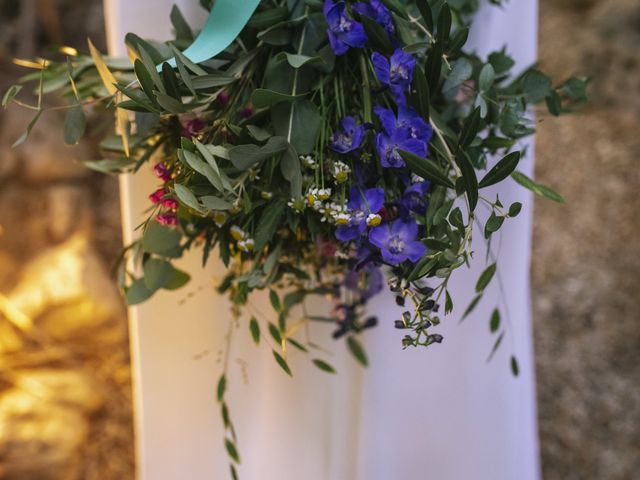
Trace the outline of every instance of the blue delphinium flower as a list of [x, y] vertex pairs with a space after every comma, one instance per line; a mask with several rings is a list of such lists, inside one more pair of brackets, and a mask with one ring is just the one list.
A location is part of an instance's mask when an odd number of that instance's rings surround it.
[[426, 248], [422, 243], [417, 240], [418, 230], [418, 226], [415, 221], [411, 219], [405, 220], [399, 218], [391, 223], [384, 224], [371, 230], [369, 234], [369, 241], [375, 246], [379, 248], [383, 259], [388, 263], [392, 265], [398, 265], [407, 260], [416, 263], [426, 252]]
[[345, 279], [345, 286], [350, 289], [358, 293], [362, 299], [366, 300], [371, 298], [383, 290], [384, 282], [384, 278], [380, 268], [372, 263], [369, 263], [359, 270], [354, 269], [350, 270]]
[[401, 150], [409, 152], [420, 157], [426, 157], [426, 144], [419, 140], [407, 136], [405, 131], [401, 129], [397, 129], [390, 135], [383, 131], [376, 136], [376, 149], [380, 158], [381, 165], [386, 168], [401, 168], [405, 166], [405, 162], [400, 155], [399, 151]]
[[351, 47], [356, 48], [363, 48], [368, 39], [362, 24], [348, 17], [346, 13], [346, 4], [343, 0], [335, 3], [331, 0], [325, 0], [323, 11], [328, 25], [327, 34], [332, 48], [336, 56], [345, 54]]
[[389, 59], [377, 52], [374, 52], [371, 57], [375, 73], [379, 81], [384, 85], [389, 86], [398, 105], [402, 105], [406, 104], [405, 94], [409, 89], [413, 79], [413, 72], [416, 65], [416, 60], [409, 54], [398, 48]]
[[367, 225], [367, 218], [371, 215], [377, 214], [382, 208], [384, 204], [384, 190], [381, 188], [372, 188], [362, 191], [356, 187], [352, 187], [350, 191], [350, 196], [347, 205], [350, 218], [347, 224], [339, 225], [336, 230], [336, 238], [341, 241], [349, 241], [357, 239], [365, 232]]
[[399, 106], [397, 119], [393, 111], [379, 106], [375, 106], [374, 111], [380, 120], [384, 129], [388, 134], [392, 134], [397, 129], [405, 129], [409, 137], [417, 139], [427, 143], [430, 141], [433, 132], [432, 127], [409, 106]]
[[364, 125], [359, 125], [353, 117], [348, 116], [341, 119], [341, 131], [336, 131], [333, 136], [332, 141], [329, 146], [334, 152], [345, 154], [353, 151], [359, 148], [364, 138], [365, 133], [365, 129]]
[[397, 150], [404, 150], [424, 158], [428, 152], [428, 143], [432, 136], [432, 127], [411, 108], [407, 106], [399, 106], [397, 118], [392, 110], [376, 106], [374, 110], [384, 129], [376, 137], [376, 147], [382, 166], [389, 168], [400, 168], [406, 164]]
[[[426, 138], [425, 134], [426, 130], [423, 132], [423, 126], [419, 122], [419, 117], [410, 121], [406, 117], [401, 124], [396, 118], [393, 111], [376, 106], [375, 111], [381, 122], [384, 130], [376, 135], [376, 149], [382, 166], [388, 168], [401, 168], [406, 164], [400, 155], [399, 150], [403, 150], [414, 154], [420, 157], [425, 157], [427, 153], [427, 144], [422, 138]], [[417, 139], [414, 134], [423, 137]], [[426, 125], [426, 122], [422, 121]]]
[[353, 5], [353, 10], [374, 20], [382, 26], [391, 38], [395, 33], [395, 26], [393, 22], [392, 16], [388, 8], [379, 0], [369, 0], [369, 3], [359, 2]]
[[427, 192], [430, 186], [430, 182], [426, 180], [411, 184], [404, 192], [400, 200], [400, 215], [404, 218], [408, 218], [411, 212], [421, 215], [426, 214], [428, 203], [426, 197]]

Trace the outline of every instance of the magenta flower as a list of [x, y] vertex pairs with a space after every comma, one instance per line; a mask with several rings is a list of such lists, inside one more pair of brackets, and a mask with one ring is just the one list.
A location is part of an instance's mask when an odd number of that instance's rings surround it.
[[230, 97], [228, 93], [225, 91], [221, 91], [216, 98], [217, 103], [221, 106], [224, 107], [228, 105], [230, 101]]
[[149, 199], [154, 205], [159, 203], [163, 200], [162, 199], [166, 193], [166, 191], [164, 188], [160, 188], [156, 190], [156, 191], [149, 195]]
[[167, 212], [156, 216], [156, 221], [160, 224], [166, 226], [176, 226], [178, 222], [176, 214], [172, 212]]
[[245, 118], [248, 118], [254, 115], [255, 113], [255, 109], [251, 106], [246, 106], [240, 110], [240, 115]]
[[205, 125], [204, 121], [200, 118], [194, 117], [186, 120], [180, 119], [180, 122], [183, 128], [181, 133], [182, 137], [191, 138], [195, 136], [202, 131]]
[[167, 198], [162, 201], [162, 206], [169, 209], [174, 210], [178, 209], [178, 201], [172, 198]]
[[417, 240], [418, 230], [418, 225], [411, 219], [406, 220], [396, 219], [394, 222], [382, 225], [371, 230], [369, 234], [369, 241], [375, 246], [379, 248], [383, 259], [388, 263], [392, 265], [398, 265], [407, 260], [416, 263], [426, 252], [426, 248], [421, 242]]
[[171, 178], [171, 172], [164, 163], [159, 163], [154, 166], [153, 170], [156, 176], [162, 180], [166, 182], [170, 180]]

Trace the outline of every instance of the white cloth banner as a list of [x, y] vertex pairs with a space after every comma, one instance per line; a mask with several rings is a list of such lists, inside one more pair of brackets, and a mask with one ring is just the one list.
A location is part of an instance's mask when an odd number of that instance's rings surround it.
[[[505, 224], [500, 243], [500, 277], [506, 293], [510, 324], [501, 348], [489, 364], [485, 361], [496, 338], [489, 333], [488, 319], [499, 297], [498, 282], [494, 281], [480, 306], [459, 326], [454, 315], [438, 329], [445, 337], [444, 344], [427, 349], [402, 350], [399, 343], [403, 332], [392, 329], [399, 312], [390, 294], [377, 297], [369, 308], [380, 318], [380, 326], [363, 335], [372, 366], [364, 371], [350, 358], [343, 343], [330, 339], [330, 330], [320, 325], [312, 328], [313, 340], [333, 352], [329, 358], [339, 375], [329, 376], [311, 365], [308, 358], [293, 351], [290, 363], [295, 377], [291, 380], [276, 366], [268, 347], [252, 345], [245, 319], [235, 331], [229, 361], [229, 404], [237, 428], [242, 459], [240, 478], [274, 480], [388, 480], [397, 479], [472, 480], [537, 480], [539, 476], [532, 344], [529, 305], [529, 266], [532, 198], [511, 181], [495, 190], [505, 205], [518, 200], [526, 205], [518, 218]], [[215, 263], [202, 271], [199, 251], [180, 261], [181, 267], [194, 274], [190, 284], [179, 292], [163, 292], [130, 312], [139, 480], [228, 479], [228, 462], [222, 441], [223, 429], [215, 394], [230, 316], [228, 302], [213, 291], [214, 282], [223, 276], [223, 268]], [[506, 45], [521, 69], [536, 61], [537, 7], [536, 0], [510, 0], [504, 8], [485, 6], [475, 21], [470, 40], [482, 55]], [[170, 39], [169, 11], [176, 2], [195, 26], [206, 19], [196, 0], [104, 0], [110, 53], [125, 55], [124, 36], [129, 30], [147, 38]], [[149, 171], [121, 178], [121, 195], [125, 240], [135, 239], [134, 229], [148, 205], [147, 196], [158, 184]], [[452, 289], [458, 313], [465, 308], [484, 263], [483, 235], [476, 233], [476, 259], [472, 271], [458, 270]], [[520, 361], [520, 377], [512, 378], [508, 366], [510, 354], [515, 353]], [[267, 301], [255, 302], [252, 309], [262, 316], [273, 315]], [[532, 174], [532, 147], [529, 143], [529, 156], [519, 168], [527, 174]]]

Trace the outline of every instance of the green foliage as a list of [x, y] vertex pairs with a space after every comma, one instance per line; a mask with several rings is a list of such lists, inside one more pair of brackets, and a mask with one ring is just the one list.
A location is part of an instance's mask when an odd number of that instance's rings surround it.
[[349, 349], [351, 353], [358, 362], [364, 367], [368, 366], [368, 359], [365, 351], [361, 344], [354, 336], [350, 336], [347, 340], [347, 344]]
[[[428, 248], [417, 262], [404, 261], [390, 270], [389, 284], [403, 312], [395, 327], [403, 331], [402, 348], [437, 345], [443, 340], [434, 330], [444, 315], [455, 312], [448, 282], [455, 271], [469, 264], [474, 252], [471, 243], [478, 202], [492, 211], [482, 227], [488, 244], [487, 263], [461, 320], [475, 310], [492, 279], [499, 274], [491, 247], [492, 235], [523, 209], [518, 201], [505, 208], [500, 202], [487, 200], [484, 188], [502, 184], [509, 177], [535, 194], [563, 203], [561, 195], [516, 170], [524, 153], [515, 149], [520, 139], [535, 132], [531, 106], [539, 105], [555, 115], [573, 111], [586, 100], [587, 78], [575, 77], [556, 83], [534, 66], [518, 76], [511, 74], [514, 64], [507, 47], [481, 58], [466, 46], [471, 22], [480, 2], [476, 0], [382, 0], [391, 11], [397, 39], [377, 22], [352, 10], [352, 2], [346, 2], [349, 15], [363, 24], [369, 39], [367, 46], [336, 57], [327, 39], [321, 0], [289, 0], [260, 6], [238, 39], [215, 58], [197, 65], [182, 53], [194, 39], [194, 31], [176, 6], [170, 12], [176, 39], [166, 43], [148, 41], [130, 33], [125, 40], [136, 59], [132, 62], [82, 54], [62, 62], [54, 61], [24, 77], [24, 82], [36, 82], [37, 105], [27, 105], [35, 114], [15, 146], [25, 141], [45, 109], [42, 95], [53, 93], [68, 102], [63, 130], [65, 143], [76, 144], [87, 130], [85, 111], [112, 110], [118, 117], [118, 132], [103, 139], [99, 158], [85, 162], [89, 168], [106, 173], [132, 172], [158, 164], [165, 181], [141, 228], [141, 238], [124, 252], [120, 273], [127, 302], [132, 305], [148, 300], [157, 290], [179, 288], [190, 278], [170, 263], [189, 249], [202, 248], [203, 264], [213, 251], [229, 269], [218, 291], [230, 297], [236, 311], [244, 312], [253, 291], [268, 290], [273, 311], [264, 324], [279, 351], [273, 350], [275, 362], [289, 375], [288, 346], [307, 353], [316, 347], [309, 339], [301, 343], [295, 333], [310, 320], [331, 323], [335, 338], [343, 337], [352, 356], [365, 367], [369, 360], [357, 336], [378, 320], [362, 317], [363, 292], [340, 288], [347, 273], [357, 273], [359, 285], [368, 286], [367, 270], [352, 268], [353, 242], [336, 242], [339, 213], [349, 216], [350, 191], [363, 166], [373, 174], [367, 187], [380, 187], [385, 193], [384, 223], [396, 219], [410, 173], [430, 181], [431, 187], [417, 200], [425, 202], [426, 212], [410, 213], [419, 225], [419, 241]], [[378, 79], [370, 59], [373, 51], [390, 56], [398, 43], [417, 60], [411, 87], [405, 91], [407, 103], [434, 129], [425, 158], [399, 150], [406, 167], [383, 169], [376, 147], [376, 135], [384, 129], [373, 107], [395, 108], [394, 92]], [[367, 126], [360, 146], [345, 156], [328, 147], [346, 115]], [[239, 456], [226, 402], [226, 366], [216, 389], [225, 428], [225, 443], [234, 479]], [[307, 315], [304, 302], [310, 296], [331, 296], [340, 306], [340, 315], [321, 317]], [[489, 319], [489, 331], [496, 336], [491, 358], [508, 332], [497, 308]], [[2, 100], [3, 107], [18, 104], [22, 83], [9, 87]], [[248, 324], [253, 343], [260, 344], [262, 329], [254, 316]], [[313, 364], [324, 372], [335, 373], [332, 365], [315, 357]], [[364, 232], [375, 228], [375, 212], [364, 212], [371, 223]], [[140, 279], [126, 269], [132, 259]], [[516, 376], [520, 368], [512, 356], [511, 369]], [[209, 9], [214, 2], [200, 0]], [[372, 259], [381, 260], [377, 248]]]
[[335, 369], [331, 365], [324, 361], [319, 359], [313, 359], [313, 364], [318, 368], [323, 371], [331, 374], [335, 374], [336, 373]]

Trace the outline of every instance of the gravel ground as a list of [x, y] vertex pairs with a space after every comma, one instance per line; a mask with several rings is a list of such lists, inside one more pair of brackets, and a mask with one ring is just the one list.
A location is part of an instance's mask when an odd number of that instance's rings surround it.
[[640, 172], [636, 165], [640, 152], [640, 101], [636, 94], [640, 86], [640, 60], [637, 47], [640, 37], [640, 8], [636, 1], [621, 0], [596, 2], [543, 0], [541, 6], [540, 55], [542, 66], [557, 78], [578, 72], [593, 76], [590, 107], [579, 115], [557, 119], [541, 117], [538, 136], [537, 175], [541, 182], [557, 187], [567, 198], [567, 204], [561, 207], [542, 200], [536, 202], [533, 261], [533, 297], [541, 446], [544, 478], [548, 480], [598, 479], [619, 480], [637, 478], [640, 467], [640, 335], [638, 327], [640, 316], [640, 260], [638, 244], [640, 211]]

